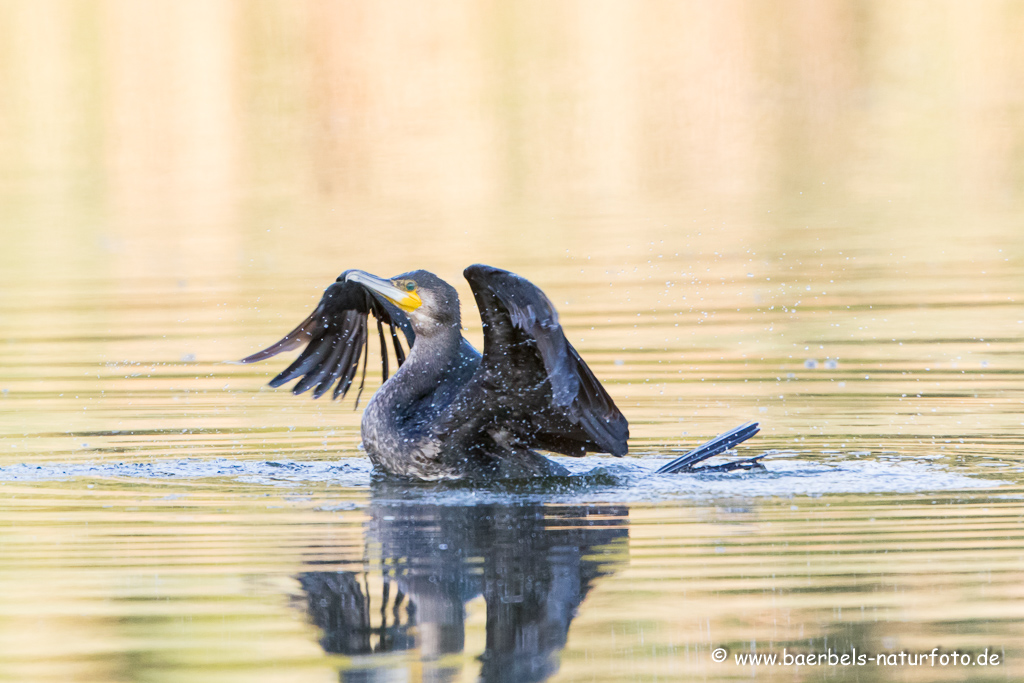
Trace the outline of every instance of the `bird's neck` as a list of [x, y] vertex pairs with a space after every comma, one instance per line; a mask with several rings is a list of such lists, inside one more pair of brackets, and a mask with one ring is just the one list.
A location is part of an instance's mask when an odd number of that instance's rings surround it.
[[[462, 336], [459, 327], [450, 327], [445, 330], [436, 330], [426, 334], [419, 330], [406, 360], [401, 367], [374, 395], [368, 405], [362, 421], [363, 445], [373, 461], [391, 472], [414, 472], [416, 462], [421, 462], [427, 450], [438, 445], [429, 443], [429, 425], [448, 407], [479, 367], [480, 355]], [[415, 476], [424, 476], [421, 471]]]
[[459, 326], [437, 326], [431, 329], [416, 329], [417, 335], [406, 360], [395, 375], [393, 400], [398, 404], [407, 404], [418, 401], [423, 395], [436, 391], [440, 386], [446, 384], [446, 380], [460, 357], [461, 348], [464, 342]]

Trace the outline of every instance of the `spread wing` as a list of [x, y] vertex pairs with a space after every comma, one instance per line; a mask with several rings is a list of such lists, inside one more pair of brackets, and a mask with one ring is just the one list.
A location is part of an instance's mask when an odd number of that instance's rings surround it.
[[345, 280], [344, 274], [328, 287], [315, 310], [290, 333], [274, 344], [241, 360], [243, 364], [261, 361], [305, 344], [305, 348], [292, 364], [268, 383], [275, 388], [300, 377], [292, 391], [299, 394], [313, 388], [313, 398], [319, 398], [333, 386], [333, 399], [345, 395], [353, 383], [362, 355], [363, 369], [356, 404], [363, 389], [368, 361], [369, 314], [374, 316], [380, 343], [383, 381], [389, 377], [388, 351], [384, 325], [388, 326], [389, 334], [399, 366], [405, 361], [405, 353], [396, 330], [404, 332], [407, 345], [411, 347], [415, 337], [407, 316], [395, 306], [359, 283]]
[[468, 440], [474, 430], [500, 434], [501, 438], [513, 440], [517, 445], [578, 456], [590, 451], [608, 452], [619, 457], [627, 452], [628, 423], [604, 388], [564, 335], [553, 305], [537, 287], [515, 274], [488, 266], [474, 265], [463, 271], [473, 291], [483, 321], [484, 349], [480, 368], [452, 408], [442, 427], [461, 429]]

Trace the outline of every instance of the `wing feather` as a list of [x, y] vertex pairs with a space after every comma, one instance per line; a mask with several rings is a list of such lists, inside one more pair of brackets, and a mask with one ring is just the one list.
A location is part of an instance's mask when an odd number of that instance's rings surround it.
[[628, 423], [602, 385], [566, 338], [553, 305], [539, 289], [528, 281], [510, 272], [482, 265], [473, 265], [463, 272], [470, 284], [481, 313], [484, 329], [484, 350], [480, 369], [468, 391], [476, 393], [465, 404], [474, 408], [506, 413], [500, 416], [503, 428], [514, 430], [520, 445], [574, 455], [596, 450], [622, 456], [627, 452]]
[[315, 382], [310, 384], [316, 384], [313, 395], [314, 399], [319, 398], [330, 389], [337, 380], [343, 369], [340, 361], [345, 348], [344, 344], [335, 344], [330, 355], [323, 365], [321, 370], [316, 375]]
[[357, 282], [346, 281], [344, 274], [328, 287], [314, 311], [285, 337], [268, 347], [242, 359], [242, 363], [258, 362], [304, 345], [304, 349], [290, 365], [268, 383], [275, 388], [301, 377], [291, 391], [298, 395], [314, 388], [313, 397], [318, 398], [334, 387], [333, 398], [344, 397], [352, 384], [362, 359], [363, 369], [359, 391], [360, 395], [365, 382], [368, 359], [369, 316], [373, 315], [376, 320], [382, 353], [382, 380], [387, 381], [389, 374], [389, 362], [383, 327], [388, 326], [398, 366], [407, 358], [397, 331], [402, 331], [409, 346], [413, 344], [415, 336], [407, 315], [391, 303]]
[[377, 319], [377, 327], [380, 345], [380, 351], [382, 362], [382, 373], [383, 381], [387, 381], [389, 375], [388, 350], [383, 330], [383, 325], [380, 319]]
[[332, 347], [329, 340], [325, 340], [321, 337], [317, 337], [306, 347], [294, 362], [270, 381], [269, 385], [275, 388], [306, 374], [319, 363]]

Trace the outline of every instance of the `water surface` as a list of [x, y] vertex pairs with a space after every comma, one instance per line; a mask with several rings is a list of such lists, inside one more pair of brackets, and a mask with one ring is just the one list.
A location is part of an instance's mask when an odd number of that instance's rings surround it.
[[[1024, 457], [1024, 284], [1024, 101], [1024, 13], [1010, 3], [603, 3], [429, 4], [283, 2], [51, 3], [12, 1], [0, 12], [0, 518], [0, 679], [16, 681], [575, 680], [1014, 680], [1024, 677]], [[514, 487], [397, 487], [375, 480], [359, 447], [360, 408], [265, 387], [284, 363], [228, 364], [276, 340], [306, 316], [336, 274], [354, 267], [386, 276], [425, 267], [460, 289], [468, 338], [479, 344], [480, 322], [460, 270], [474, 261], [511, 269], [539, 285], [558, 307], [566, 333], [631, 421], [630, 456], [567, 462], [583, 479]], [[936, 649], [1001, 653], [999, 667], [738, 667], [736, 652], [929, 652]], [[681, 451], [749, 419], [763, 424], [741, 455], [773, 450], [765, 472], [655, 479], [649, 472]]]

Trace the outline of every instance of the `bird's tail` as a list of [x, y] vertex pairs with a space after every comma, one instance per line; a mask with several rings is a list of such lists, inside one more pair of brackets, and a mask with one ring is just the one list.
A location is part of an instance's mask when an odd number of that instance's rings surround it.
[[655, 473], [662, 474], [672, 474], [682, 472], [726, 472], [738, 469], [754, 469], [764, 467], [759, 462], [767, 453], [753, 457], [716, 466], [693, 467], [701, 462], [730, 449], [757, 434], [760, 428], [758, 422], [748, 422], [722, 434], [701, 445], [658, 469]]

